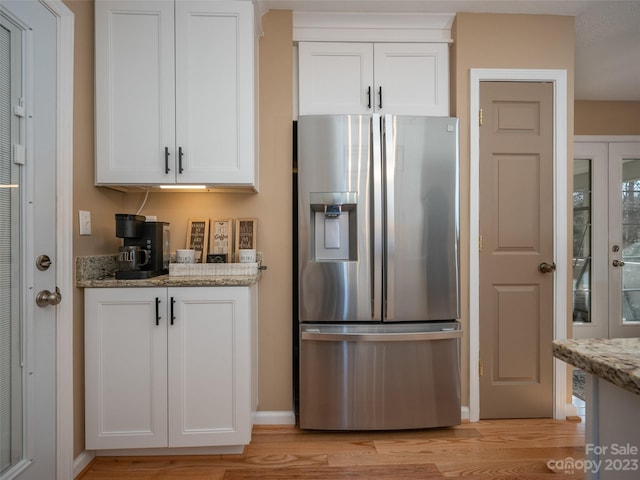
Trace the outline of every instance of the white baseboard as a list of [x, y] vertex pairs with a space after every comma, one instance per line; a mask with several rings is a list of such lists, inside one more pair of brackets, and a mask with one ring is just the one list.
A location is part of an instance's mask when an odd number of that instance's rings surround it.
[[468, 406], [461, 405], [461, 420], [465, 421], [469, 421], [470, 415], [470, 410]]
[[95, 457], [95, 451], [87, 451], [85, 450], [78, 455], [74, 460], [73, 465], [73, 477], [76, 478], [91, 462]]
[[567, 403], [565, 406], [565, 418], [568, 416], [577, 416], [577, 407], [571, 403]]
[[294, 411], [258, 411], [253, 414], [253, 425], [295, 425], [296, 421]]

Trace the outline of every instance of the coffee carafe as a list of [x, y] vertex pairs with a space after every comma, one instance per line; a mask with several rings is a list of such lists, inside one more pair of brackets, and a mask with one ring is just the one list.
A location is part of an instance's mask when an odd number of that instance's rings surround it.
[[170, 254], [170, 224], [165, 222], [147, 222], [144, 216], [132, 214], [115, 214], [116, 226], [116, 236], [123, 239], [123, 246], [119, 249], [118, 262], [119, 269], [116, 273], [116, 279], [139, 279], [148, 278], [168, 273]]

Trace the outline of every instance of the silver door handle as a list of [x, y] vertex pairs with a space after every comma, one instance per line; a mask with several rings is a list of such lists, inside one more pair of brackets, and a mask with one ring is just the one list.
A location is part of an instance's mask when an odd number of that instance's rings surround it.
[[613, 260], [612, 265], [615, 267], [621, 267], [625, 265], [625, 263], [626, 262], [615, 259], [617, 260]]
[[556, 269], [556, 265], [554, 262], [550, 263], [542, 262], [538, 267], [540, 272], [543, 273], [550, 273], [555, 271]]
[[55, 292], [51, 292], [47, 290], [43, 290], [39, 292], [36, 296], [36, 302], [39, 307], [46, 307], [50, 305], [54, 306], [59, 304], [62, 300], [62, 296], [58, 287], [56, 287]]

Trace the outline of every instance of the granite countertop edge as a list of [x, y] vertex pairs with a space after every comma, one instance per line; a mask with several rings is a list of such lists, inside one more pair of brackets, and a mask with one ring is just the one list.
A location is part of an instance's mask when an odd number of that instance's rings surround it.
[[640, 395], [640, 338], [619, 338], [617, 339], [571, 339], [555, 340], [552, 344], [552, 352], [555, 357], [600, 378], [604, 379], [632, 393]]
[[144, 279], [115, 279], [115, 273], [117, 266], [117, 255], [94, 255], [83, 257], [76, 257], [75, 286], [82, 288], [109, 288], [132, 287], [197, 287], [220, 286], [249, 286], [258, 282], [262, 276], [261, 270], [257, 274], [245, 275], [204, 275], [200, 276], [192, 275], [182, 276], [166, 274]]
[[130, 287], [187, 287], [210, 286], [248, 286], [257, 283], [261, 277], [261, 273], [254, 275], [212, 276], [175, 276], [166, 274], [145, 279], [117, 279], [113, 278], [93, 279], [76, 280], [76, 286], [83, 288], [107, 288]]

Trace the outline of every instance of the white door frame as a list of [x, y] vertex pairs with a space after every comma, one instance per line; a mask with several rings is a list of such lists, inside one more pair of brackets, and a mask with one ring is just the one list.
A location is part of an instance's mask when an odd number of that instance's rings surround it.
[[[554, 203], [554, 259], [557, 266], [554, 285], [554, 340], [567, 338], [568, 265], [567, 226], [568, 172], [567, 103], [567, 70], [491, 69], [470, 69], [470, 212], [469, 236], [470, 240], [469, 261], [470, 288], [469, 292], [470, 392], [469, 417], [471, 422], [478, 422], [480, 409], [479, 394], [479, 256], [478, 246], [479, 230], [479, 146], [480, 132], [477, 120], [480, 102], [480, 81], [504, 81], [553, 82], [553, 105], [554, 139], [553, 151], [554, 177], [553, 199]], [[567, 367], [565, 362], [554, 358], [554, 419], [564, 419], [570, 406], [566, 401], [566, 389]]]
[[57, 305], [56, 344], [56, 479], [63, 480], [74, 478], [73, 465], [74, 454], [73, 361], [73, 295], [74, 291], [73, 278], [74, 265], [73, 258], [73, 196], [73, 87], [74, 55], [74, 15], [61, 0], [38, 0], [50, 10], [57, 20], [57, 87], [56, 142], [56, 208], [56, 284], [61, 290], [64, 299]]

